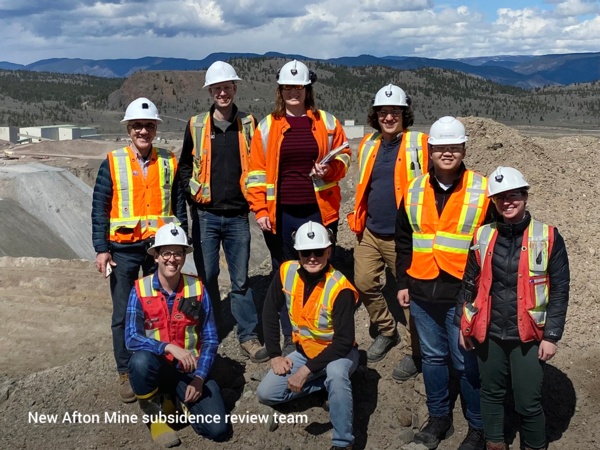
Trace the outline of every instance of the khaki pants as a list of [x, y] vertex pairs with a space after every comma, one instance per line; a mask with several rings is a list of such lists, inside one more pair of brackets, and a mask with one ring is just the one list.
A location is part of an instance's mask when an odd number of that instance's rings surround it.
[[[385, 272], [386, 264], [395, 277], [395, 264], [396, 260], [395, 241], [393, 236], [377, 236], [365, 228], [364, 232], [357, 237], [354, 249], [354, 280], [360, 299], [367, 309], [371, 322], [376, 325], [379, 333], [384, 336], [391, 337], [394, 333], [396, 326], [396, 322], [389, 309], [382, 292], [384, 285], [382, 278]], [[415, 356], [420, 356], [419, 344], [415, 326], [410, 314], [409, 308], [402, 308], [406, 322], [405, 335], [407, 348], [405, 353]], [[392, 291], [397, 292], [395, 284]], [[394, 302], [398, 301], [394, 298]]]

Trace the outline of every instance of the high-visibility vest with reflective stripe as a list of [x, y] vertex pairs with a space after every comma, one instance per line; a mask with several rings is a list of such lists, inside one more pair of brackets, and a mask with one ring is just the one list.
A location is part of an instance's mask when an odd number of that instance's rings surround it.
[[[202, 332], [201, 328], [202, 324], [198, 320], [184, 314], [179, 309], [180, 301], [185, 298], [195, 298], [200, 308], [203, 296], [203, 286], [199, 278], [189, 275], [182, 274], [171, 313], [169, 311], [166, 300], [162, 292], [153, 288], [152, 281], [154, 275], [150, 275], [137, 280], [135, 284], [136, 293], [141, 303], [144, 314], [144, 328], [146, 337], [162, 342], [174, 344], [189, 351], [197, 358], [200, 354], [202, 344], [201, 340]], [[166, 358], [173, 362], [173, 355], [167, 354]]]
[[356, 303], [358, 299], [358, 293], [344, 275], [330, 266], [323, 280], [318, 283], [304, 304], [304, 283], [298, 273], [300, 266], [299, 261], [286, 261], [280, 268], [280, 275], [287, 306], [292, 326], [293, 341], [301, 346], [305, 354], [310, 358], [314, 358], [324, 350], [332, 341], [334, 336], [332, 313], [333, 307], [339, 292], [345, 289], [350, 289], [354, 294]]
[[426, 174], [416, 178], [411, 181], [405, 194], [405, 209], [413, 231], [413, 246], [412, 263], [407, 272], [412, 278], [424, 280], [436, 279], [441, 269], [459, 279], [462, 279], [467, 260], [470, 243], [475, 231], [484, 221], [489, 202], [486, 194], [487, 186], [487, 178], [472, 171], [466, 170], [439, 217], [437, 210], [434, 190], [430, 183], [430, 175]]
[[[523, 235], [518, 268], [517, 287], [517, 318], [520, 341], [527, 342], [534, 340], [542, 340], [546, 317], [546, 312], [549, 296], [549, 290], [548, 265], [554, 243], [554, 227], [532, 219]], [[471, 336], [481, 343], [485, 340], [490, 322], [491, 300], [490, 294], [493, 281], [492, 276], [492, 261], [497, 235], [495, 224], [488, 224], [478, 229], [474, 242], [473, 248], [476, 252], [477, 260], [481, 268], [477, 295], [474, 301], [465, 303], [461, 323], [461, 328], [465, 336]]]
[[[409, 181], [427, 172], [429, 160], [427, 140], [428, 136], [423, 133], [404, 130], [394, 170], [394, 192], [397, 208], [399, 206]], [[359, 148], [358, 158], [359, 168], [359, 178], [357, 186], [354, 211], [347, 216], [350, 229], [355, 233], [362, 233], [366, 225], [368, 207], [367, 202], [367, 194], [371, 179], [373, 167], [382, 141], [382, 135], [379, 131], [365, 136]]]
[[145, 176], [134, 151], [129, 146], [109, 153], [108, 159], [113, 185], [113, 190], [110, 220], [109, 240], [120, 243], [128, 243], [137, 242], [152, 237], [161, 226], [167, 223], [179, 223], [173, 212], [171, 197], [177, 165], [176, 159], [172, 152], [164, 149], [153, 147], [149, 156], [150, 162]]
[[[284, 135], [290, 126], [285, 118], [276, 119], [272, 115], [268, 115], [259, 124], [254, 135], [251, 146], [251, 168], [248, 175], [247, 196], [251, 211], [255, 213], [257, 219], [264, 217], [269, 217], [273, 233], [276, 233], [276, 213], [280, 150]], [[312, 181], [318, 206], [321, 213], [322, 221], [325, 226], [339, 219], [339, 212], [341, 201], [341, 194], [338, 182], [346, 173], [350, 162], [351, 152], [348, 147], [333, 159], [342, 163], [343, 171], [337, 179], [328, 181], [313, 177]], [[347, 140], [339, 121], [330, 113], [319, 110], [319, 121], [311, 110], [307, 110], [307, 116], [312, 120], [312, 132], [317, 144], [319, 152], [318, 162], [333, 148], [338, 147]]]
[[[206, 113], [192, 117], [189, 126], [193, 142], [193, 172], [189, 183], [191, 195], [195, 202], [202, 204], [210, 203], [211, 199], [211, 189], [210, 185], [211, 177], [211, 145], [213, 133], [210, 117], [210, 111]], [[245, 196], [249, 165], [250, 142], [254, 133], [254, 117], [249, 114], [245, 116], [236, 116], [238, 127], [238, 135], [240, 159], [242, 171], [240, 179], [240, 189]]]

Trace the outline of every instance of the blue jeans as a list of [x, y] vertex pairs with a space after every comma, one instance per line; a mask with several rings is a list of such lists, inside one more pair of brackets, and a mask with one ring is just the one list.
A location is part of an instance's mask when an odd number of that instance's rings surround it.
[[358, 366], [359, 356], [357, 348], [353, 348], [345, 358], [338, 359], [329, 363], [324, 370], [310, 375], [303, 387], [302, 393], [295, 393], [287, 388], [287, 379], [306, 363], [307, 359], [300, 352], [296, 351], [287, 356], [294, 363], [290, 373], [283, 376], [275, 375], [271, 368], [258, 386], [257, 393], [259, 402], [269, 405], [274, 405], [282, 403], [320, 391], [324, 388], [328, 391], [330, 418], [333, 428], [333, 445], [343, 447], [352, 445], [354, 441], [353, 428], [353, 401], [350, 377]]
[[257, 338], [256, 328], [258, 324], [258, 317], [253, 298], [253, 292], [249, 285], [248, 268], [250, 253], [250, 242], [251, 238], [247, 214], [233, 216], [217, 215], [194, 207], [193, 214], [192, 236], [194, 248], [194, 259], [199, 276], [202, 278], [210, 296], [217, 326], [221, 324], [220, 310], [221, 306], [218, 279], [220, 271], [220, 259], [219, 250], [222, 243], [228, 267], [231, 283], [230, 297], [232, 314], [237, 324], [237, 336], [241, 343]]
[[226, 412], [219, 387], [215, 381], [211, 379], [205, 381], [200, 399], [194, 403], [184, 403], [186, 389], [189, 383], [193, 380], [192, 376], [179, 371], [164, 358], [147, 351], [138, 351], [133, 353], [130, 362], [130, 380], [134, 393], [139, 396], [147, 395], [157, 389], [162, 393], [175, 394], [181, 403], [186, 406], [190, 414], [197, 416], [205, 416], [220, 417], [219, 423], [205, 423], [201, 420], [197, 420], [191, 425], [195, 432], [209, 439], [219, 440], [225, 437], [229, 431], [226, 422]]
[[117, 264], [113, 269], [110, 279], [110, 287], [113, 309], [111, 325], [113, 345], [113, 350], [118, 372], [123, 373], [129, 372], [129, 362], [131, 354], [125, 345], [125, 322], [128, 299], [135, 282], [139, 277], [140, 267], [144, 276], [154, 272], [155, 264], [154, 258], [146, 253], [147, 247], [145, 241], [131, 244], [121, 244], [111, 243], [111, 252], [113, 261]]
[[459, 345], [459, 329], [454, 323], [455, 304], [426, 302], [411, 300], [410, 305], [410, 311], [417, 329], [422, 353], [422, 368], [427, 398], [426, 402], [430, 417], [438, 417], [450, 415], [449, 382], [449, 370], [448, 363], [450, 358], [460, 381], [461, 394], [466, 405], [466, 419], [472, 428], [483, 429], [480, 405], [480, 384], [477, 358], [475, 352], [468, 352]]

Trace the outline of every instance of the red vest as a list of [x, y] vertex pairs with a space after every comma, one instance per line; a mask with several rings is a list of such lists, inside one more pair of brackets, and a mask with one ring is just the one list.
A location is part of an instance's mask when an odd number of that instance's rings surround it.
[[[523, 235], [518, 268], [517, 295], [517, 310], [519, 337], [522, 342], [528, 342], [533, 340], [542, 341], [546, 317], [546, 310], [549, 294], [549, 281], [547, 273], [548, 264], [554, 241], [554, 228], [532, 219], [530, 224]], [[461, 323], [461, 329], [464, 336], [470, 336], [482, 343], [486, 338], [490, 322], [492, 275], [492, 258], [498, 231], [490, 224], [478, 229], [474, 241], [477, 259], [481, 269], [479, 280], [477, 295], [474, 301], [465, 303]]]
[[[145, 318], [144, 325], [146, 337], [167, 343], [172, 343], [193, 353], [197, 359], [200, 354], [202, 343], [200, 338], [202, 325], [199, 321], [180, 312], [179, 307], [180, 301], [185, 298], [194, 297], [201, 304], [203, 295], [203, 286], [199, 278], [189, 275], [182, 274], [172, 309], [172, 314], [169, 313], [166, 299], [163, 293], [154, 289], [152, 285], [153, 274], [136, 281], [135, 286], [137, 295], [141, 302]], [[173, 356], [169, 354], [165, 357], [173, 362]]]

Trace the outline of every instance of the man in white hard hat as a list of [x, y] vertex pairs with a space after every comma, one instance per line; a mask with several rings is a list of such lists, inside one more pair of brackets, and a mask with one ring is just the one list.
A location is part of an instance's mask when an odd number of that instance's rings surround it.
[[[299, 227], [294, 237], [294, 247], [297, 251], [299, 260], [286, 261], [279, 267], [279, 274], [274, 277], [266, 297], [263, 312], [263, 322], [265, 341], [271, 360], [271, 369], [263, 379], [257, 390], [258, 399], [262, 404], [277, 405], [324, 389], [328, 392], [330, 417], [333, 428], [333, 450], [351, 449], [354, 441], [353, 428], [353, 401], [350, 377], [358, 365], [358, 352], [355, 340], [354, 311], [359, 294], [343, 274], [332, 267], [328, 260], [332, 251], [331, 232], [318, 223], [309, 221]], [[280, 346], [279, 313], [286, 304], [292, 326], [293, 340], [297, 350], [284, 357]]]
[[422, 368], [429, 418], [426, 424], [415, 436], [414, 441], [433, 450], [444, 439], [453, 433], [449, 394], [449, 359], [460, 381], [461, 394], [466, 405], [465, 412], [469, 430], [458, 450], [481, 450], [485, 448], [479, 396], [480, 383], [476, 357], [459, 346], [459, 328], [454, 322], [454, 315], [472, 237], [478, 227], [492, 220], [491, 208], [486, 194], [487, 177], [466, 169], [463, 162], [467, 138], [464, 125], [453, 117], [445, 116], [435, 122], [430, 129], [428, 142], [432, 165], [429, 172], [412, 180], [408, 185], [398, 211], [396, 226], [396, 272], [399, 290], [397, 296], [401, 307], [409, 308], [418, 332], [422, 357]]
[[121, 122], [125, 123], [131, 145], [110, 152], [100, 166], [93, 193], [92, 208], [92, 235], [93, 245], [97, 253], [96, 268], [106, 277], [110, 276], [110, 287], [113, 306], [112, 325], [113, 348], [118, 374], [118, 391], [123, 402], [134, 402], [135, 398], [128, 379], [130, 352], [126, 349], [124, 336], [127, 299], [141, 268], [144, 274], [148, 274], [154, 267], [154, 261], [146, 252], [154, 235], [160, 226], [166, 223], [178, 223], [187, 231], [187, 215], [184, 194], [177, 175], [177, 160], [170, 150], [154, 147], [153, 142], [160, 119], [156, 105], [146, 98], [138, 98], [130, 103]]
[[[357, 185], [354, 211], [348, 215], [349, 228], [357, 235], [354, 251], [354, 280], [362, 302], [368, 311], [371, 323], [377, 332], [376, 338], [367, 350], [368, 362], [375, 362], [383, 359], [391, 348], [400, 342], [395, 321], [383, 295], [383, 277], [386, 266], [395, 275], [396, 256], [394, 239], [396, 212], [408, 183], [415, 177], [427, 172], [429, 165], [429, 159], [426, 134], [409, 130], [415, 121], [410, 97], [398, 86], [390, 84], [377, 91], [368, 118], [368, 124], [377, 131], [364, 137], [359, 147], [358, 161], [359, 165], [359, 181]], [[401, 382], [417, 376], [420, 356], [417, 337], [408, 309], [405, 309], [406, 339], [405, 356], [393, 371], [393, 377]]]
[[254, 362], [263, 362], [269, 359], [266, 350], [259, 342], [257, 336], [258, 317], [253, 298], [253, 292], [249, 284], [248, 270], [251, 237], [248, 219], [249, 207], [245, 197], [245, 186], [248, 175], [250, 144], [256, 124], [255, 118], [250, 114], [241, 112], [234, 102], [238, 87], [236, 82], [241, 80], [232, 65], [218, 60], [207, 69], [204, 86], [213, 100], [210, 110], [191, 118], [186, 128], [179, 165], [179, 172], [187, 192], [191, 210], [195, 265], [210, 294], [217, 325], [222, 328], [224, 320], [221, 313], [221, 298], [218, 283], [220, 268], [220, 246], [224, 250], [231, 282], [230, 302], [232, 314], [237, 324], [237, 335], [242, 352]]
[[[149, 426], [153, 440], [164, 447], [171, 447], [180, 444], [179, 436], [170, 426], [174, 419], [168, 415], [176, 414], [176, 423], [190, 423], [195, 432], [211, 440], [221, 440], [229, 433], [225, 418], [226, 412], [218, 384], [208, 376], [219, 346], [210, 300], [199, 278], [181, 273], [187, 254], [192, 251], [185, 231], [173, 223], [161, 227], [156, 234], [154, 245], [147, 251], [157, 265], [157, 271], [136, 281], [130, 294], [127, 309], [126, 341], [128, 349], [133, 352], [130, 362], [130, 377], [132, 386], [142, 411], [151, 418]], [[180, 408], [179, 414], [174, 410], [173, 397]]]

